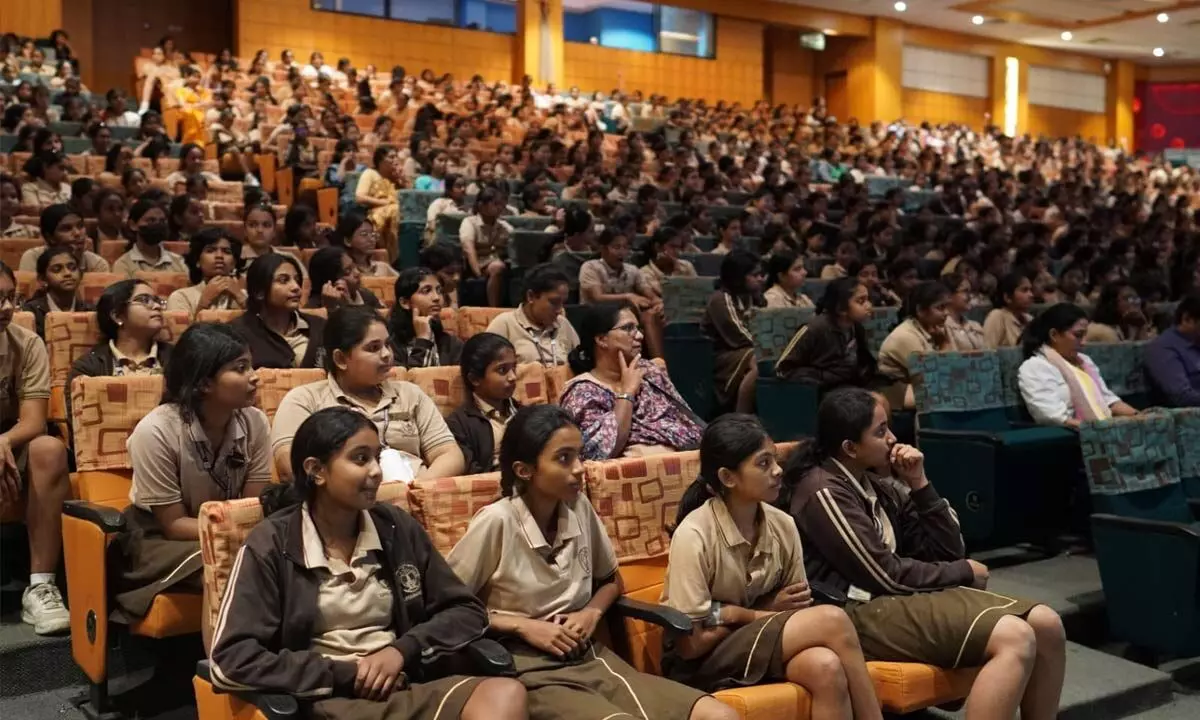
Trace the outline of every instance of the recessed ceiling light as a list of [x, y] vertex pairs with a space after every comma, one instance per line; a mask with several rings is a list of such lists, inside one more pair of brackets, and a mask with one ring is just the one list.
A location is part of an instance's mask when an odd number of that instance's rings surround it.
[[837, 30], [827, 28], [822, 31], [825, 35], [830, 36], [835, 36], [839, 34]]
[[1169, 22], [1170, 17], [1167, 13], [1163, 12], [1158, 14], [1156, 18], [1159, 23], [1165, 23]]
[[1070, 31], [1063, 31], [1060, 36], [1063, 41], [1071, 41], [1073, 38], [1073, 33]]
[[894, 9], [898, 12], [905, 12], [907, 9], [907, 5], [904, 1], [899, 1], [894, 3]]
[[1153, 55], [1156, 57], [1164, 57], [1165, 53], [1164, 49], [1160, 47], [1153, 49]]
[[983, 25], [985, 22], [985, 18], [980, 15], [976, 15], [972, 17], [972, 23], [975, 25]]

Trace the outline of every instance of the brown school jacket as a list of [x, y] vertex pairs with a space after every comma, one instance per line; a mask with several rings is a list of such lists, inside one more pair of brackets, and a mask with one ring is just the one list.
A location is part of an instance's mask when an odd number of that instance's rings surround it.
[[[296, 505], [276, 512], [253, 529], [235, 560], [213, 640], [211, 663], [213, 685], [225, 690], [253, 689], [268, 692], [284, 692], [300, 697], [352, 696], [357, 664], [350, 662], [336, 661], [309, 650], [317, 614], [317, 602], [320, 579], [303, 564], [302, 506]], [[428, 667], [483, 637], [488, 625], [487, 609], [456, 576], [417, 521], [403, 511], [390, 505], [377, 505], [369, 511], [383, 546], [382, 569], [394, 597], [392, 627], [398, 638], [394, 645], [404, 657], [404, 670], [412, 682], [428, 681]]]
[[807, 471], [793, 491], [789, 509], [803, 538], [806, 569], [810, 580], [824, 582], [844, 592], [851, 584], [876, 596], [908, 594], [970, 584], [974, 575], [965, 558], [965, 547], [957, 517], [947, 501], [939, 496], [932, 484], [912, 493], [897, 480], [866, 474], [877, 495], [879, 505], [890, 520], [896, 537], [896, 552], [889, 552], [866, 499], [831, 461]]

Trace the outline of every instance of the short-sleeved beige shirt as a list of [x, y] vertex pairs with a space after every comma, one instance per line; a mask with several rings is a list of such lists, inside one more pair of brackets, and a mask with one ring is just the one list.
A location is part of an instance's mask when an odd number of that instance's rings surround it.
[[710, 498], [702, 507], [688, 514], [672, 536], [665, 582], [661, 602], [684, 613], [694, 620], [702, 620], [710, 614], [712, 601], [751, 609], [763, 598], [787, 586], [806, 580], [801, 543], [795, 523], [789, 514], [761, 502], [757, 542], [752, 545], [739, 531], [724, 502], [719, 498]]
[[259, 408], [250, 407], [235, 411], [221, 447], [214, 453], [198, 419], [185, 423], [176, 404], [165, 402], [140, 420], [126, 443], [133, 471], [130, 503], [145, 509], [178, 503], [184, 504], [190, 517], [196, 517], [203, 502], [227, 500], [242, 497], [247, 484], [269, 482], [271, 478], [269, 448], [269, 424], [266, 416]]
[[580, 610], [591, 600], [595, 581], [607, 579], [617, 571], [618, 565], [615, 553], [599, 517], [585, 496], [581, 493], [574, 501], [559, 503], [556, 533], [553, 544], [548, 542], [526, 504], [519, 496], [502, 499], [480, 510], [471, 520], [466, 534], [448, 555], [447, 561], [458, 576], [492, 612], [547, 620], [557, 615]]
[[[203, 281], [194, 285], [176, 290], [167, 298], [167, 311], [186, 311], [190, 319], [194, 319], [199, 311], [200, 301], [207, 283]], [[213, 304], [207, 309], [220, 310], [240, 308], [228, 293], [224, 293], [217, 297]]]
[[351, 660], [371, 654], [395, 642], [396, 635], [392, 626], [393, 594], [380, 574], [382, 545], [374, 522], [366, 511], [361, 512], [359, 535], [349, 565], [335, 557], [328, 557], [306, 502], [301, 509], [303, 563], [318, 579], [317, 609], [310, 650], [335, 660]]
[[493, 319], [487, 328], [487, 332], [501, 335], [510, 341], [514, 346], [518, 362], [523, 363], [536, 362], [548, 367], [566, 364], [568, 355], [580, 342], [577, 333], [564, 314], [560, 315], [552, 328], [544, 330], [535, 325], [524, 312], [523, 305], [513, 310], [502, 314]]
[[[643, 277], [636, 267], [625, 262], [619, 272], [615, 270], [603, 260], [595, 258], [584, 263], [580, 269], [579, 280], [580, 289], [595, 288], [602, 294], [627, 294], [631, 293], [646, 294], [647, 286]], [[588, 300], [581, 294], [581, 302], [587, 304]]]
[[19, 422], [20, 403], [26, 400], [50, 399], [50, 371], [47, 351], [44, 342], [36, 333], [11, 323], [0, 335], [0, 430], [5, 430]]
[[373, 407], [363, 406], [346, 394], [330, 376], [329, 378], [295, 388], [289, 391], [281, 403], [275, 417], [272, 433], [272, 446], [275, 453], [291, 444], [296, 432], [305, 419], [321, 409], [340, 406], [347, 407], [362, 413], [372, 420], [386, 446], [423, 460], [427, 459], [431, 451], [445, 444], [455, 442], [452, 434], [433, 401], [415, 385], [406, 381], [390, 380], [383, 383], [381, 400]]
[[674, 272], [668, 275], [652, 262], [642, 267], [640, 271], [643, 283], [661, 297], [663, 279], [667, 277], [697, 277], [697, 272], [694, 266], [690, 261], [679, 259]]
[[1019, 318], [1006, 308], [996, 308], [989, 312], [983, 324], [983, 336], [985, 346], [990, 349], [1019, 346], [1023, 331], [1029, 321], [1028, 315], [1024, 318]]
[[112, 272], [122, 274], [132, 278], [139, 272], [161, 272], [184, 273], [189, 271], [183, 258], [177, 254], [161, 248], [159, 259], [153, 261], [144, 256], [138, 247], [134, 246], [115, 261], [112, 267]]
[[[84, 273], [105, 273], [110, 272], [110, 264], [100, 256], [90, 251], [84, 251], [82, 264]], [[36, 272], [37, 260], [46, 250], [46, 245], [29, 249], [24, 252], [20, 260], [18, 269], [23, 272]]]
[[513, 227], [503, 220], [497, 219], [491, 227], [486, 226], [479, 215], [470, 215], [461, 222], [459, 233], [460, 243], [464, 246], [473, 243], [478, 261], [482, 265], [491, 260], [503, 260], [513, 233]]

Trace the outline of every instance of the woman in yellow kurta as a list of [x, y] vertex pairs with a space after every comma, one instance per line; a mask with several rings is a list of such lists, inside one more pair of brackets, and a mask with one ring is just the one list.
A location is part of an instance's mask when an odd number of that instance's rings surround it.
[[399, 158], [395, 148], [387, 145], [379, 145], [373, 154], [373, 167], [362, 172], [357, 187], [355, 197], [356, 202], [368, 208], [368, 217], [379, 233], [381, 244], [387, 249], [389, 261], [394, 262], [398, 256], [398, 236], [400, 213], [398, 193], [401, 182]]
[[175, 90], [175, 98], [179, 109], [182, 131], [182, 143], [193, 143], [202, 147], [209, 141], [205, 125], [205, 113], [212, 100], [211, 91], [201, 86], [201, 73], [194, 67], [185, 65], [182, 69], [183, 84]]

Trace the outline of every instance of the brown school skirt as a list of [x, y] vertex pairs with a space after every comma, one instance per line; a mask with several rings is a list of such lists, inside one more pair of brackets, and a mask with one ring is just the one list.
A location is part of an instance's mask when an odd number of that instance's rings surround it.
[[203, 592], [202, 561], [199, 541], [166, 540], [152, 512], [130, 505], [123, 513], [127, 529], [113, 540], [108, 549], [109, 582], [115, 596], [114, 615], [122, 615], [127, 619], [143, 618], [156, 596], [166, 591], [199, 594]]
[[606, 647], [593, 642], [577, 659], [560, 660], [516, 640], [509, 640], [504, 643], [513, 655], [518, 680], [525, 686], [530, 720], [598, 720], [634, 718], [641, 720], [687, 720], [696, 702], [705, 697], [704, 693], [664, 678], [638, 672]]
[[384, 702], [353, 698], [334, 698], [318, 701], [313, 704], [311, 716], [315, 720], [459, 720], [462, 712], [474, 691], [485, 678], [459, 675], [453, 675], [429, 682], [414, 684], [394, 693]]
[[1005, 616], [1025, 617], [1039, 603], [966, 587], [956, 587], [933, 592], [902, 596], [882, 596], [865, 603], [851, 603], [845, 608], [856, 629], [867, 660], [925, 663], [948, 669], [974, 667], [983, 664], [987, 644], [998, 621]]
[[675, 655], [668, 641], [664, 643], [663, 666], [664, 676], [709, 692], [756, 685], [765, 682], [786, 680], [782, 659], [781, 640], [785, 624], [795, 611], [786, 611], [764, 618], [738, 628], [706, 656], [684, 660]]

